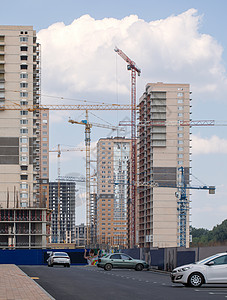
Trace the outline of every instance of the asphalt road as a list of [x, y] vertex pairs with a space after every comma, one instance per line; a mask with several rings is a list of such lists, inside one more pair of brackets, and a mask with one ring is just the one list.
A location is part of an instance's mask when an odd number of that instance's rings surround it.
[[68, 269], [57, 265], [50, 269], [46, 266], [19, 266], [23, 271], [31, 277], [37, 277], [36, 282], [41, 286], [53, 297], [57, 300], [129, 300], [151, 299], [158, 300], [175, 300], [182, 299], [186, 300], [201, 299], [206, 300], [227, 299], [227, 285], [204, 285], [200, 288], [188, 288], [181, 285], [171, 283], [170, 278], [168, 274], [149, 271], [138, 272], [131, 270], [114, 269], [110, 271], [106, 271], [93, 266], [72, 266]]

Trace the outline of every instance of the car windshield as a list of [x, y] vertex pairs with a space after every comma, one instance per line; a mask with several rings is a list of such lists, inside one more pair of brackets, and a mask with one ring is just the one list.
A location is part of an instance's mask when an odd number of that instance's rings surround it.
[[68, 257], [68, 254], [63, 252], [56, 252], [58, 253], [54, 253], [54, 257], [55, 256]]
[[217, 255], [214, 255], [204, 259], [197, 262], [195, 263], [198, 264], [204, 264], [209, 261], [219, 256], [219, 254], [215, 254]]

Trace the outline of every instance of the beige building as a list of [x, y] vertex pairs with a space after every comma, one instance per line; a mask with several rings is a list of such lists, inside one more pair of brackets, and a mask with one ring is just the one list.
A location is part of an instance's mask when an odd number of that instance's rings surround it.
[[139, 186], [138, 191], [138, 245], [141, 247], [171, 247], [182, 246], [182, 237], [184, 246], [189, 246], [189, 209], [186, 210], [186, 219], [184, 237], [182, 234], [182, 217], [179, 210], [179, 199], [175, 196], [180, 194], [178, 187], [181, 180], [180, 167], [184, 167], [185, 177], [188, 184], [189, 180], [190, 160], [190, 126], [183, 126], [182, 121], [190, 121], [190, 88], [188, 84], [176, 84], [150, 83], [146, 85], [146, 89], [139, 101], [139, 106], [141, 109], [139, 115], [140, 126], [138, 128], [138, 164], [139, 170], [138, 178], [139, 182], [148, 184], [154, 182], [159, 185], [158, 187], [146, 186]]
[[[40, 101], [40, 46], [36, 40], [36, 33], [31, 26], [0, 26], [0, 123], [0, 203], [2, 208], [11, 207], [45, 207], [48, 202], [49, 154], [49, 115], [48, 111], [28, 110], [28, 106], [38, 105]], [[9, 106], [14, 106], [14, 110], [9, 110]]]
[[36, 33], [31, 26], [0, 26], [0, 203], [1, 213], [0, 228], [1, 234], [0, 247], [31, 248], [45, 248], [50, 231], [50, 213], [46, 208], [49, 204], [48, 198], [49, 166], [49, 111], [34, 110], [32, 106], [38, 106], [40, 102], [40, 46], [36, 40]]
[[102, 138], [98, 141], [97, 148], [97, 239], [99, 244], [104, 244], [115, 247], [127, 247], [127, 167], [128, 167], [127, 163], [130, 156], [130, 140], [125, 138], [116, 137], [114, 138]]

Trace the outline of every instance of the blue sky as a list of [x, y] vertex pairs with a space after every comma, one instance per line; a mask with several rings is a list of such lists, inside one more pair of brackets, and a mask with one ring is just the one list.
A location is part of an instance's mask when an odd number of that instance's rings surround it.
[[[113, 50], [115, 41], [134, 60], [143, 71], [137, 82], [137, 96], [140, 97], [146, 83], [161, 81], [171, 83], [190, 83], [192, 92], [192, 120], [205, 119], [226, 120], [227, 103], [226, 99], [227, 85], [227, 41], [225, 32], [227, 25], [226, 15], [227, 0], [201, 0], [117, 1], [63, 1], [53, 0], [36, 2], [26, 0], [22, 2], [9, 0], [1, 3], [1, 25], [32, 25], [37, 32], [42, 46], [42, 94], [112, 103], [128, 103], [130, 83], [124, 62], [116, 58]], [[216, 196], [210, 196], [204, 191], [192, 191], [192, 226], [211, 228], [227, 217], [227, 185], [226, 180], [227, 158], [227, 140], [226, 127], [192, 128], [193, 143], [192, 154], [192, 173], [203, 182], [217, 187]], [[83, 146], [84, 129], [77, 125], [73, 126], [67, 123], [68, 117], [80, 120], [84, 118], [82, 112], [51, 113], [50, 146], [53, 147], [59, 143], [76, 147]], [[62, 154], [61, 170], [63, 175], [73, 173], [85, 174], [83, 155], [72, 153]], [[115, 125], [121, 120], [129, 118], [129, 113], [105, 113], [93, 112], [90, 118], [93, 122], [102, 123], [101, 118]], [[91, 134], [93, 143], [111, 132], [110, 130], [94, 129]], [[55, 179], [57, 167], [55, 158], [51, 154], [51, 179]], [[59, 99], [51, 100], [43, 96], [41, 101], [55, 104], [61, 103]], [[125, 19], [131, 15], [137, 15], [137, 19], [133, 17]], [[156, 34], [154, 28], [160, 31], [160, 35]], [[77, 100], [69, 103], [79, 103]], [[83, 30], [87, 25], [88, 31]], [[101, 39], [105, 35], [105, 42]], [[117, 29], [117, 34], [112, 32]], [[198, 184], [193, 180], [193, 184]]]

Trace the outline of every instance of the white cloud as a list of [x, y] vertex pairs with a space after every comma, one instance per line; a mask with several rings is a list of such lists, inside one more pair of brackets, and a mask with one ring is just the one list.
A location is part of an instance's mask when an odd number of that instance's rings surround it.
[[206, 154], [227, 154], [227, 140], [214, 135], [210, 138], [201, 138], [200, 136], [192, 135], [192, 153], [193, 155]]
[[[163, 81], [168, 82], [188, 82], [192, 84], [194, 92], [203, 92], [208, 94], [225, 90], [226, 81], [225, 70], [222, 64], [222, 48], [212, 36], [199, 33], [199, 27], [202, 17], [197, 15], [196, 9], [190, 9], [184, 13], [155, 21], [146, 22], [135, 15], [128, 16], [120, 20], [112, 18], [106, 18], [98, 21], [87, 15], [75, 19], [69, 26], [62, 23], [56, 23], [38, 33], [38, 37], [42, 47], [42, 60], [43, 90], [52, 95], [83, 99], [89, 96], [93, 101], [99, 101], [104, 98], [106, 102], [112, 102], [119, 97], [120, 102], [129, 103], [130, 75], [126, 70], [126, 63], [114, 53], [115, 44], [135, 61], [142, 70], [142, 75], [138, 82], [138, 96], [143, 93], [145, 85], [149, 82]], [[52, 103], [56, 104], [56, 99], [52, 99]]]

